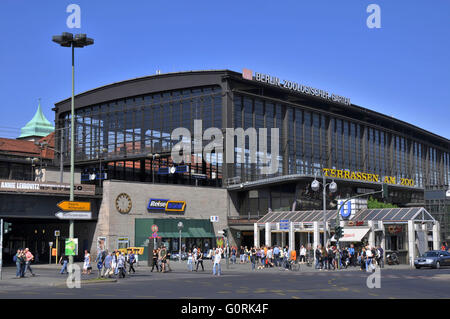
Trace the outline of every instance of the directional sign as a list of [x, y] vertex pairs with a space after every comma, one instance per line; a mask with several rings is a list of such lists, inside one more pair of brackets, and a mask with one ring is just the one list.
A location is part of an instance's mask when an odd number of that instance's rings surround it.
[[57, 205], [59, 208], [65, 211], [84, 211], [88, 212], [91, 211], [91, 207], [90, 202], [84, 202], [66, 201], [62, 201], [57, 204]]
[[288, 230], [289, 228], [289, 220], [280, 220], [279, 229], [282, 230]]
[[60, 219], [65, 219], [80, 220], [80, 219], [84, 220], [88, 220], [92, 219], [92, 213], [90, 212], [80, 212], [75, 211], [71, 212], [59, 212], [55, 214], [56, 217]]

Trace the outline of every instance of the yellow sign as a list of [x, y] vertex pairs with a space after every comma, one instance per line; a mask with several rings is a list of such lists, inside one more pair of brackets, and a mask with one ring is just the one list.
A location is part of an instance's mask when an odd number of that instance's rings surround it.
[[142, 255], [144, 252], [144, 247], [130, 247], [126, 248], [121, 248], [117, 250], [119, 251], [125, 254], [125, 253], [129, 253], [131, 251], [135, 254]]
[[340, 178], [342, 179], [357, 180], [382, 183], [389, 184], [397, 184], [405, 186], [414, 186], [416, 182], [412, 179], [402, 178], [401, 177], [399, 182], [396, 177], [388, 176], [382, 177], [377, 174], [371, 174], [367, 173], [355, 172], [343, 170], [324, 168], [323, 172], [326, 177]]
[[91, 211], [91, 207], [90, 202], [84, 202], [66, 201], [62, 201], [57, 204], [57, 205], [59, 208], [65, 211]]

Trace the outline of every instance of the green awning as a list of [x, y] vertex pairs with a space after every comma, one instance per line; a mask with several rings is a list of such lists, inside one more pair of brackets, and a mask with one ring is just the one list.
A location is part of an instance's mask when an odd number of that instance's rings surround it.
[[204, 228], [192, 227], [190, 229], [189, 227], [189, 232], [193, 238], [208, 238], [215, 237], [214, 234], [211, 233], [204, 230]]

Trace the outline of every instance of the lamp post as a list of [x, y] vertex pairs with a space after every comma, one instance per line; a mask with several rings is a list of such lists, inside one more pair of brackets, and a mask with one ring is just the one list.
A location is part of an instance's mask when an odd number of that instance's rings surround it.
[[161, 155], [156, 153], [154, 154], [150, 153], [146, 156], [152, 158], [151, 168], [152, 166], [152, 183], [155, 183], [154, 172], [154, 163], [153, 163], [155, 159], [155, 158], [159, 158], [160, 156]]
[[178, 222], [177, 226], [179, 231], [179, 260], [181, 264], [181, 232], [184, 226], [182, 221]]
[[330, 183], [326, 183], [326, 179], [324, 175], [323, 174], [323, 179], [322, 183], [320, 182], [315, 178], [313, 182], [311, 183], [311, 187], [313, 191], [317, 191], [320, 189], [320, 185], [322, 185], [323, 191], [323, 212], [324, 232], [324, 240], [323, 240], [325, 248], [326, 248], [327, 240], [327, 231], [326, 210], [326, 187], [329, 187], [329, 190], [333, 193], [337, 191], [337, 185], [334, 181], [334, 180]]
[[[75, 133], [74, 126], [75, 125], [74, 120], [75, 115], [74, 112], [74, 48], [82, 48], [86, 46], [94, 44], [94, 40], [86, 37], [86, 34], [76, 34], [75, 37], [72, 33], [64, 32], [63, 31], [62, 35], [54, 36], [52, 37], [52, 41], [59, 44], [63, 47], [71, 47], [72, 51], [72, 84], [71, 107], [71, 136], [70, 143], [71, 141], [70, 160], [70, 201], [74, 201], [74, 137]], [[74, 238], [74, 222], [71, 218], [69, 228], [69, 238]], [[69, 265], [73, 265], [73, 256], [69, 256]]]

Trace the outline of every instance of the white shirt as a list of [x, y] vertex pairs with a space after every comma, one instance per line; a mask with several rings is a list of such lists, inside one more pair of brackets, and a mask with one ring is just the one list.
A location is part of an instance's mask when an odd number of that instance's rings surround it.
[[214, 255], [214, 264], [220, 264], [221, 259], [221, 255], [220, 251]]
[[300, 253], [301, 256], [306, 256], [306, 248], [301, 248]]
[[369, 249], [367, 250], [366, 251], [366, 255], [368, 258], [373, 257], [372, 251]]

